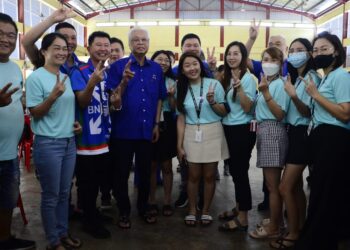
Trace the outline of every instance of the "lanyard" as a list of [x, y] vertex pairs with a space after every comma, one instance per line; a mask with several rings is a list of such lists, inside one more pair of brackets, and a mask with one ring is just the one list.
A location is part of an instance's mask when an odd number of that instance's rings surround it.
[[189, 89], [192, 97], [196, 112], [198, 121], [197, 124], [199, 126], [200, 115], [201, 111], [202, 104], [204, 99], [203, 96], [203, 79], [201, 80], [200, 91], [200, 100], [198, 105], [197, 103], [191, 86], [189, 86]]

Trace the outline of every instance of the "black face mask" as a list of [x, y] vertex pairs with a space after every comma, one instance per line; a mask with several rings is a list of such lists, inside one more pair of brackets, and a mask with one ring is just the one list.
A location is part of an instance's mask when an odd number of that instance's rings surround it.
[[328, 55], [318, 55], [314, 58], [314, 62], [317, 69], [323, 68], [327, 68], [331, 65], [335, 58], [332, 53]]

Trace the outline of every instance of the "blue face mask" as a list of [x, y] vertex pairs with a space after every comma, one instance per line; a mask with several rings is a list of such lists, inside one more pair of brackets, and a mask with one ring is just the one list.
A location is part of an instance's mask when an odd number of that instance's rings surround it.
[[289, 54], [288, 58], [288, 62], [295, 68], [299, 68], [305, 64], [309, 58], [307, 52], [295, 52], [297, 53], [293, 53]]

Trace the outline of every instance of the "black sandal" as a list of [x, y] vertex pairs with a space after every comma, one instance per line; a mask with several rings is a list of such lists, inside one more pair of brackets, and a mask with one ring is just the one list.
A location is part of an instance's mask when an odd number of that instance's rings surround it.
[[61, 243], [65, 248], [72, 249], [77, 249], [81, 247], [82, 246], [82, 242], [78, 238], [74, 238], [70, 235], [67, 236], [60, 239]]
[[244, 226], [241, 223], [238, 219], [239, 218], [235, 217], [231, 220], [235, 222], [236, 227], [231, 227], [230, 225], [230, 221], [228, 221], [224, 223], [218, 227], [218, 230], [224, 232], [230, 231], [231, 232], [238, 231], [242, 231], [246, 232], [248, 229], [248, 225]]
[[285, 238], [288, 234], [288, 233], [283, 237], [281, 237], [275, 240], [270, 242], [269, 244], [271, 248], [276, 249], [294, 249], [294, 245], [295, 245], [297, 240], [294, 240]]
[[118, 222], [118, 227], [122, 229], [130, 229], [131, 227], [131, 222], [128, 216], [120, 216]]

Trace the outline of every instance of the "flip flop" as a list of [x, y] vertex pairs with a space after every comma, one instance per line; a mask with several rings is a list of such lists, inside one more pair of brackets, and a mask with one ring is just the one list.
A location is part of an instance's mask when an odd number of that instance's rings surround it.
[[280, 235], [279, 231], [277, 232], [273, 232], [271, 233], [267, 232], [266, 228], [263, 226], [259, 226], [261, 227], [258, 227], [253, 231], [250, 232], [249, 235], [251, 238], [258, 239], [271, 239], [278, 238]]

